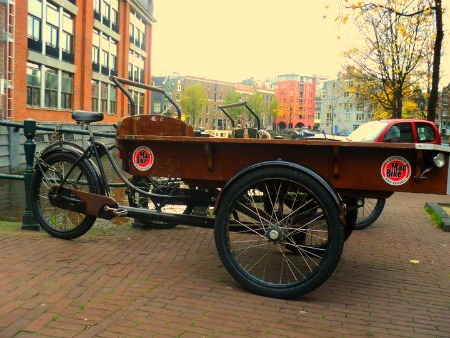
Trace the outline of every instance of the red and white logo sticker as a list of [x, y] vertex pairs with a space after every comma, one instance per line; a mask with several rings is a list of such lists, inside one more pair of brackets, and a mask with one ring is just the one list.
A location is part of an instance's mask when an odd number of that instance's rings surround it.
[[393, 156], [386, 159], [383, 163], [381, 169], [381, 175], [386, 182], [391, 185], [398, 186], [403, 184], [407, 182], [411, 175], [411, 166], [409, 162], [405, 158], [398, 156]]
[[136, 149], [133, 153], [133, 155], [132, 160], [134, 165], [138, 170], [143, 171], [149, 170], [152, 166], [154, 162], [154, 156], [150, 148], [143, 146], [141, 146]]

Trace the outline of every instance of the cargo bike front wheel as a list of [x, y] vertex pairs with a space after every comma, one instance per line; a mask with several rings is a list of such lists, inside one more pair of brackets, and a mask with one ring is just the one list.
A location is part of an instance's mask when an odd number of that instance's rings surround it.
[[224, 191], [220, 199], [215, 220], [215, 241], [219, 255], [225, 267], [238, 283], [254, 293], [265, 296], [284, 299], [297, 297], [312, 291], [326, 281], [338, 264], [343, 249], [344, 237], [344, 228], [338, 216], [338, 206], [328, 190], [313, 177], [295, 168], [274, 166], [256, 169], [245, 174], [231, 183]]

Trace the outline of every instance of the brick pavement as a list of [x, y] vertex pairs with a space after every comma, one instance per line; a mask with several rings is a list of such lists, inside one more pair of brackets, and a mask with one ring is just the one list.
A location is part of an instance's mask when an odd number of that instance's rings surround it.
[[[236, 336], [255, 337], [450, 337], [450, 234], [435, 228], [422, 209], [426, 201], [450, 202], [449, 196], [399, 194], [390, 198], [380, 219], [366, 230], [354, 232], [347, 243], [341, 260], [335, 273], [317, 290], [297, 300], [277, 300], [254, 295], [242, 289], [223, 268], [215, 249], [212, 230], [182, 227], [169, 230], [144, 230], [132, 229], [105, 235], [88, 234], [71, 242], [55, 239], [42, 232], [14, 231], [0, 231], [0, 337], [129, 337], [172, 336], [193, 337], [201, 336], [224, 337]], [[409, 260], [419, 260], [417, 265]]]

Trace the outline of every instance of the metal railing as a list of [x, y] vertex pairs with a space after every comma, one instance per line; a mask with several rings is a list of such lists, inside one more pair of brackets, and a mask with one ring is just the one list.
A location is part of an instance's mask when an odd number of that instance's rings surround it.
[[[30, 188], [31, 182], [34, 172], [34, 158], [36, 150], [36, 143], [34, 139], [37, 130], [55, 132], [58, 127], [42, 126], [38, 126], [35, 119], [26, 119], [23, 123], [4, 121], [0, 121], [0, 126], [10, 127], [18, 129], [23, 129], [26, 140], [24, 144], [25, 157], [26, 161], [26, 166], [24, 175], [6, 174], [0, 174], [0, 179], [24, 180], [25, 190], [25, 208], [22, 220], [22, 230], [39, 230], [39, 226], [31, 210], [30, 195]], [[89, 135], [86, 130], [81, 130], [62, 128], [58, 128], [58, 133], [85, 135]], [[109, 138], [115, 138], [115, 133], [109, 132], [94, 132], [94, 136]]]

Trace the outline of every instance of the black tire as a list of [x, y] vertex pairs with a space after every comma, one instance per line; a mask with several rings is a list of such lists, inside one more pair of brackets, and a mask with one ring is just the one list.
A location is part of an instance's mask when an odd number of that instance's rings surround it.
[[[161, 212], [177, 214], [190, 214], [194, 206], [188, 205], [171, 204], [169, 200], [162, 198], [149, 197], [142, 194], [129, 188], [126, 189], [129, 205], [133, 207], [149, 209], [149, 210]], [[134, 176], [130, 179], [130, 183], [144, 191], [157, 194], [170, 195], [179, 195], [184, 183], [178, 179], [174, 179], [151, 177]], [[146, 218], [139, 218], [138, 221], [148, 228], [165, 229], [173, 228], [179, 224], [175, 222], [154, 221]]]
[[361, 230], [366, 228], [373, 224], [377, 220], [381, 214], [384, 208], [386, 200], [385, 198], [373, 199], [367, 198], [362, 199], [364, 202], [362, 207], [358, 208], [358, 212], [357, 219], [354, 229], [357, 230]]
[[328, 191], [313, 178], [295, 169], [283, 167], [267, 167], [255, 170], [239, 178], [224, 191], [219, 202], [215, 222], [215, 240], [219, 256], [229, 273], [245, 288], [257, 294], [269, 297], [285, 299], [297, 297], [312, 291], [325, 282], [335, 269], [342, 253], [344, 238], [344, 230], [338, 216], [338, 207]]
[[[78, 237], [84, 234], [91, 228], [95, 221], [96, 217], [77, 212], [59, 208], [52, 205], [49, 200], [49, 191], [51, 185], [58, 184], [78, 158], [76, 154], [65, 152], [60, 152], [46, 155], [42, 158], [43, 164], [37, 164], [30, 186], [30, 200], [31, 208], [36, 218], [43, 229], [53, 237], [70, 240]], [[94, 170], [87, 161], [83, 160], [78, 162], [76, 166], [65, 183], [64, 187], [95, 193], [101, 193], [101, 188]]]

